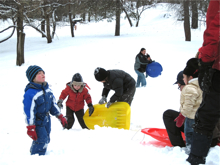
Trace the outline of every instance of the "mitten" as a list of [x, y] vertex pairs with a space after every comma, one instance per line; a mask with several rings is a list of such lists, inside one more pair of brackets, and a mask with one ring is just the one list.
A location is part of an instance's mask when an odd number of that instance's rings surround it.
[[178, 117], [174, 120], [176, 122], [176, 126], [179, 127], [181, 127], [183, 124], [185, 120], [185, 117], [180, 113]]
[[106, 105], [107, 108], [109, 108], [112, 103], [109, 101]]
[[66, 118], [61, 114], [56, 117], [60, 120], [60, 121], [64, 129], [65, 128], [66, 128], [68, 123], [67, 122]]
[[62, 102], [63, 104], [63, 100], [59, 99], [61, 100], [58, 100], [57, 104], [60, 109], [64, 108], [63, 107]]
[[106, 97], [107, 96], [104, 96], [100, 99], [99, 104], [103, 104], [107, 102]]
[[92, 104], [87, 105], [89, 106], [89, 116], [91, 116], [93, 114], [94, 110], [94, 108]]
[[35, 142], [37, 140], [37, 136], [35, 128], [37, 127], [34, 125], [29, 125], [31, 126], [27, 126], [27, 130], [28, 128], [27, 133]]

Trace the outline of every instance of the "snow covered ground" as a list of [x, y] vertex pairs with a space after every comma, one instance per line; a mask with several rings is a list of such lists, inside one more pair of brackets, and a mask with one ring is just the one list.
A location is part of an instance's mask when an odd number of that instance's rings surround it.
[[[187, 156], [181, 148], [177, 147], [170, 147], [160, 148], [149, 145], [142, 145], [143, 142], [148, 143], [152, 138], [140, 132], [140, 129], [149, 127], [164, 128], [162, 117], [163, 112], [167, 109], [179, 110], [179, 99], [180, 93], [174, 84], [177, 75], [184, 67], [188, 59], [195, 56], [197, 50], [201, 47], [203, 39], [204, 26], [197, 30], [192, 30], [192, 42], [185, 42], [183, 27], [182, 22], [177, 22], [171, 11], [168, 11], [164, 5], [158, 5], [158, 7], [145, 11], [140, 21], [139, 27], [130, 27], [127, 20], [121, 18], [121, 36], [115, 37], [114, 34], [115, 22], [110, 22], [104, 21], [96, 23], [78, 24], [74, 39], [70, 37], [70, 27], [66, 26], [58, 27], [55, 38], [51, 44], [47, 44], [46, 40], [38, 33], [33, 29], [29, 27], [25, 27], [26, 38], [25, 43], [25, 64], [20, 67], [16, 66], [16, 34], [9, 40], [0, 44], [0, 88], [1, 94], [0, 98], [1, 102], [0, 129], [0, 165], [33, 164], [84, 164], [106, 164], [113, 165], [123, 164], [186, 165], [190, 164], [186, 161]], [[25, 87], [28, 82], [26, 77], [25, 72], [29, 65], [38, 65], [42, 67], [46, 74], [46, 78], [57, 99], [64, 88], [67, 82], [71, 81], [73, 75], [78, 72], [81, 74], [84, 80], [91, 88], [90, 93], [92, 97], [93, 104], [97, 104], [101, 96], [102, 88], [102, 84], [96, 81], [93, 74], [96, 67], [102, 67], [106, 69], [121, 69], [127, 72], [136, 79], [137, 76], [133, 68], [135, 57], [142, 47], [146, 48], [147, 52], [151, 55], [152, 59], [162, 64], [164, 70], [159, 78], [147, 78], [147, 87], [143, 88], [137, 89], [134, 100], [131, 106], [131, 126], [130, 130], [101, 127], [97, 126], [95, 130], [82, 130], [77, 121], [71, 130], [63, 130], [58, 120], [52, 116], [52, 126], [51, 141], [48, 147], [46, 156], [30, 156], [29, 150], [32, 141], [26, 133], [26, 125], [24, 119], [22, 101]], [[207, 158], [207, 165], [220, 165], [220, 147], [218, 146], [211, 148]], [[0, 22], [0, 30], [4, 29], [11, 22]], [[4, 38], [9, 32], [1, 34], [0, 39]], [[170, 17], [164, 17], [165, 14], [170, 14]], [[65, 109], [61, 111], [65, 115]], [[112, 91], [109, 96], [113, 95]]]

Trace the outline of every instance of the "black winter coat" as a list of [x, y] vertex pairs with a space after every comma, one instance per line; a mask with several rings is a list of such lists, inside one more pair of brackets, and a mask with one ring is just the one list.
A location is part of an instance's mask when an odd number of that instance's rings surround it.
[[110, 90], [111, 89], [115, 91], [114, 95], [110, 98], [110, 102], [114, 102], [118, 100], [126, 91], [131, 90], [134, 88], [136, 83], [134, 79], [127, 73], [121, 70], [108, 70], [109, 74], [109, 75], [106, 82], [102, 84], [105, 86], [104, 87], [103, 89], [102, 96], [106, 96], [107, 97]]
[[148, 61], [150, 60], [148, 60], [146, 55], [143, 55], [141, 52], [136, 56], [135, 61], [134, 69], [139, 71], [143, 73], [144, 72], [146, 71], [146, 68], [148, 64], [152, 62], [152, 60]]

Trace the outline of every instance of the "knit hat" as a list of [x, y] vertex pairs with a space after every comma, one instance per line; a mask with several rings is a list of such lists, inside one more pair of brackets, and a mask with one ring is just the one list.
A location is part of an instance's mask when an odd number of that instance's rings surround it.
[[26, 71], [26, 75], [28, 79], [28, 81], [32, 82], [35, 77], [39, 71], [43, 71], [45, 73], [43, 69], [41, 67], [34, 65], [33, 66], [29, 66], [27, 70]]
[[78, 73], [77, 73], [73, 75], [72, 82], [73, 85], [77, 85], [78, 86], [83, 85], [83, 80], [82, 76]]
[[184, 70], [183, 69], [183, 74], [187, 75], [188, 76], [192, 76], [193, 78], [198, 77], [198, 70], [199, 68], [198, 63], [198, 59], [196, 58], [192, 58], [188, 60], [187, 63], [187, 64]]
[[95, 69], [95, 70], [94, 74], [97, 81], [102, 81], [106, 79], [107, 76], [108, 78], [109, 72], [102, 68], [98, 67]]
[[186, 85], [185, 84], [183, 80], [183, 71], [180, 71], [177, 76], [177, 81], [173, 84], [178, 84], [178, 83], [182, 85]]

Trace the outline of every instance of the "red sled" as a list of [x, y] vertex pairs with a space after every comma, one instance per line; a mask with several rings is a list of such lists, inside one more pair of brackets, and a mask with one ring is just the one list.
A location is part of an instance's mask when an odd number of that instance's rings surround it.
[[[143, 144], [144, 145], [152, 145], [158, 147], [163, 147], [167, 146], [172, 147], [172, 144], [171, 143], [167, 132], [166, 129], [156, 128], [144, 128], [146, 129], [142, 129], [141, 132], [150, 136], [157, 140], [158, 141], [151, 141], [146, 143], [145, 141]], [[185, 140], [185, 136], [183, 132], [182, 131], [182, 135], [184, 142]]]
[[[141, 143], [144, 145], [152, 145], [158, 147], [163, 147], [167, 146], [172, 147], [172, 144], [171, 143], [167, 132], [166, 129], [156, 128], [144, 128], [146, 129], [142, 129], [141, 132], [150, 136], [157, 140], [158, 141], [152, 141], [145, 143], [147, 142]], [[181, 131], [184, 142], [185, 140], [185, 134], [182, 132]], [[220, 143], [218, 143], [218, 146], [220, 146]]]

